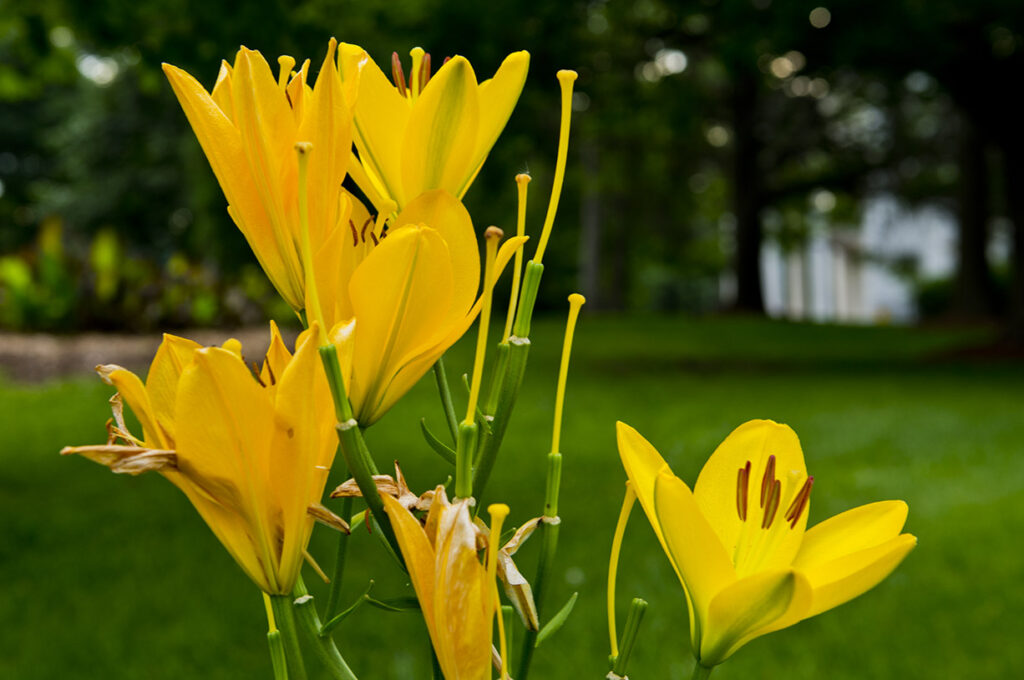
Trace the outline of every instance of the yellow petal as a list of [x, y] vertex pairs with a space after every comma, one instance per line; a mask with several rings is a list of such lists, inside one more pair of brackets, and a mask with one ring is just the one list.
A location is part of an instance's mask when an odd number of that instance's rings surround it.
[[402, 139], [409, 119], [410, 109], [408, 101], [399, 93], [369, 56], [358, 46], [342, 43], [339, 47], [338, 63], [341, 77], [346, 87], [358, 77], [358, 94], [354, 108], [356, 145], [363, 165], [368, 175], [380, 183], [378, 190], [400, 204], [404, 203], [401, 174]]
[[382, 494], [382, 499], [402, 554], [432, 640], [437, 648], [437, 631], [435, 631], [434, 600], [434, 584], [435, 558], [432, 546], [419, 522], [394, 498], [386, 494]]
[[465, 316], [473, 303], [480, 285], [480, 265], [479, 250], [470, 215], [461, 202], [446, 190], [433, 190], [419, 195], [408, 203], [396, 219], [392, 230], [408, 225], [425, 225], [437, 231], [447, 244], [454, 274], [454, 287], [450, 321], [454, 322], [460, 317]]
[[274, 440], [270, 451], [269, 472], [273, 496], [270, 500], [270, 521], [280, 525], [280, 534], [282, 541], [279, 578], [282, 588], [289, 589], [294, 585], [313, 526], [313, 518], [308, 515], [307, 508], [320, 500], [337, 443], [333, 431], [333, 407], [317, 349], [315, 323], [311, 332], [297, 348], [296, 353], [279, 378], [274, 407]]
[[261, 381], [268, 386], [275, 384], [282, 376], [292, 357], [283, 340], [276, 322], [271, 319], [270, 324], [271, 339], [260, 374]]
[[[704, 515], [714, 528], [727, 552], [734, 557], [737, 572], [742, 576], [755, 571], [788, 567], [799, 549], [809, 509], [805, 508], [794, 529], [785, 520], [785, 513], [807, 478], [806, 466], [797, 434], [790, 427], [768, 420], [754, 420], [739, 426], [720, 444], [701, 471], [694, 489], [694, 495]], [[763, 536], [762, 523], [767, 509], [761, 506], [761, 487], [766, 475], [770, 456], [774, 456], [774, 478], [780, 482], [781, 499], [775, 508], [768, 537]], [[740, 519], [737, 507], [737, 487], [739, 470], [749, 461], [752, 465], [748, 480], [746, 523]]]
[[[479, 134], [474, 156], [471, 165], [474, 169], [473, 177], [481, 166], [506, 125], [519, 98], [527, 76], [529, 65], [529, 52], [521, 51], [508, 55], [492, 78], [480, 84], [478, 90], [480, 113]], [[455, 194], [460, 197], [465, 194], [472, 180], [471, 175]]]
[[476, 549], [476, 529], [470, 517], [468, 499], [455, 503], [443, 513], [440, 519], [435, 555], [435, 576], [434, 613], [438, 638], [434, 641], [438, 657], [446, 678], [488, 678], [490, 669], [493, 611], [493, 584], [487, 584], [486, 572], [478, 559]]
[[[240, 141], [259, 204], [268, 218], [273, 243], [282, 260], [290, 291], [302, 291], [304, 287], [302, 270], [296, 245], [298, 236], [297, 161], [294, 146], [297, 134], [297, 127], [285, 95], [278, 86], [269, 66], [259, 53], [243, 48], [239, 54], [232, 79], [232, 93], [235, 106], [235, 122], [240, 134]], [[303, 302], [300, 294], [298, 299], [300, 308]]]
[[[293, 308], [302, 309], [302, 283], [288, 268], [288, 261], [281, 249], [282, 243], [276, 236], [267, 211], [261, 199], [261, 188], [256, 185], [242, 143], [242, 137], [232, 121], [197, 81], [185, 71], [165, 63], [163, 69], [215, 174], [229, 205], [229, 212], [246, 239], [274, 286]], [[236, 110], [240, 105], [234, 91], [237, 86], [237, 74], [232, 72], [231, 77], [220, 87], [232, 86], [231, 100]], [[225, 101], [229, 94], [218, 91], [218, 99]], [[241, 51], [237, 61], [242, 62]]]
[[812, 591], [811, 605], [804, 618], [816, 615], [846, 602], [874, 587], [890, 574], [917, 544], [916, 536], [903, 534], [878, 545], [825, 562], [820, 562], [801, 571], [811, 585]]
[[905, 502], [897, 500], [872, 503], [857, 507], [834, 516], [816, 525], [807, 531], [793, 564], [794, 568], [807, 569], [882, 544], [897, 536], [904, 526], [908, 513], [908, 507]]
[[654, 494], [656, 480], [662, 471], [671, 472], [669, 467], [655, 448], [637, 430], [618, 420], [616, 427], [619, 454], [628, 477], [647, 516], [664, 550], [668, 552], [663, 533], [655, 511]]
[[725, 660], [744, 644], [752, 639], [777, 629], [772, 625], [793, 611], [805, 611], [810, 602], [810, 587], [802, 574], [789, 570], [777, 570], [759, 573], [737, 581], [721, 592], [711, 601], [701, 641], [699, 661], [702, 665], [713, 666]]
[[429, 82], [413, 106], [402, 145], [402, 178], [403, 196], [407, 200], [427, 190], [443, 188], [453, 193], [457, 192], [475, 169], [473, 165], [478, 136], [479, 114], [475, 76], [471, 66], [465, 58], [456, 56], [445, 64]]
[[243, 362], [229, 351], [218, 348], [207, 348], [195, 351], [193, 362], [186, 367], [180, 381], [176, 409], [178, 470], [233, 514], [243, 519], [241, 525], [215, 526], [222, 519], [204, 514], [204, 518], [219, 535], [230, 530], [230, 538], [224, 543], [240, 563], [258, 563], [263, 577], [261, 587], [272, 593], [284, 592], [274, 576], [277, 556], [268, 516], [268, 495], [269, 458], [274, 426], [273, 406]]
[[231, 92], [231, 81], [232, 69], [227, 61], [222, 60], [220, 70], [215, 84], [210, 96], [229, 120], [233, 117], [233, 113], [234, 107]]
[[358, 325], [353, 360], [353, 388], [350, 396], [360, 424], [368, 425], [375, 421], [421, 376], [396, 382], [395, 378], [404, 365], [403, 360], [436, 343], [445, 333], [444, 321], [448, 316], [452, 296], [453, 276], [446, 244], [436, 231], [423, 227], [407, 227], [387, 236], [355, 272], [350, 283], [350, 296]]
[[708, 614], [708, 607], [715, 596], [735, 581], [735, 573], [729, 557], [710, 524], [701, 512], [689, 487], [665, 467], [659, 472], [654, 482], [653, 494], [655, 517], [650, 523], [657, 523], [663, 533], [664, 546], [679, 579], [691, 598], [696, 627], [691, 626], [692, 640], [699, 640], [704, 633], [704, 622]]
[[191, 362], [193, 352], [202, 346], [188, 339], [164, 333], [163, 340], [154, 357], [147, 376], [146, 387], [155, 418], [162, 430], [164, 439], [170, 448], [174, 447], [175, 438], [174, 417], [175, 403], [179, 381], [183, 370]]
[[311, 243], [318, 244], [322, 242], [328, 231], [334, 228], [338, 220], [339, 198], [342, 183], [345, 177], [352, 144], [352, 114], [344, 97], [341, 80], [335, 65], [336, 41], [332, 38], [312, 92], [312, 97], [304, 114], [298, 134], [300, 140], [312, 142], [313, 149], [308, 162], [308, 177], [309, 223]]

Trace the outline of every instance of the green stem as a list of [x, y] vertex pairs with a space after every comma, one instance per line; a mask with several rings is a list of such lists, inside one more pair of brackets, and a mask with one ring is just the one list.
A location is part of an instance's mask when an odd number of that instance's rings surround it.
[[641, 621], [648, 605], [646, 601], [640, 598], [634, 598], [627, 619], [619, 652], [613, 663], [613, 673], [626, 678], [627, 664], [637, 638]]
[[[347, 553], [349, 534], [339, 531], [338, 543], [333, 575], [331, 581], [324, 616], [327, 620], [332, 618], [336, 613], [341, 591]], [[347, 520], [351, 517], [352, 507], [352, 497], [347, 497], [342, 500], [341, 516]]]
[[496, 408], [492, 412], [491, 432], [483, 435], [481, 450], [474, 473], [473, 496], [480, 500], [494, 466], [521, 387], [530, 350], [530, 342], [528, 338], [517, 338], [514, 342], [509, 343], [507, 372], [501, 386]]
[[713, 667], [706, 667], [697, 662], [695, 665], [694, 670], [691, 676], [691, 680], [704, 680], [710, 677]]
[[284, 595], [271, 595], [270, 598], [275, 620], [281, 633], [288, 660], [288, 664], [291, 669], [291, 677], [295, 680], [306, 680], [307, 677], [299, 641], [297, 636], [296, 623], [291, 601], [291, 597]]
[[473, 470], [472, 465], [475, 454], [479, 428], [475, 422], [464, 422], [459, 424], [457, 441], [456, 458], [455, 498], [468, 498], [472, 496], [473, 490]]
[[295, 591], [294, 610], [300, 627], [308, 640], [312, 645], [319, 659], [335, 680], [357, 680], [357, 678], [340, 653], [333, 639], [328, 635], [321, 635], [322, 626], [313, 602], [313, 598], [308, 592], [303, 582], [300, 578], [296, 584]]
[[354, 419], [352, 409], [346, 395], [336, 348], [332, 345], [326, 345], [319, 348], [320, 353], [334, 403], [337, 422], [336, 429], [344, 459], [371, 513], [377, 521], [385, 537], [396, 553], [400, 554], [400, 550], [389, 520], [384, 510], [382, 501], [373, 478], [377, 470], [358, 425]]
[[[540, 526], [542, 543], [536, 576], [533, 582], [533, 590], [538, 619], [542, 614], [549, 573], [557, 550], [560, 530], [560, 519], [558, 515], [558, 506], [562, 461], [562, 455], [557, 452], [550, 452], [548, 456], [548, 464], [543, 521]], [[518, 680], [527, 680], [538, 631], [528, 631], [525, 635], [517, 676]]]
[[482, 409], [484, 413], [493, 416], [497, 408], [503, 385], [508, 369], [510, 349], [511, 345], [507, 340], [497, 343], [495, 358], [492, 369], [491, 382], [489, 386], [487, 396], [483, 403]]
[[267, 632], [267, 637], [274, 674], [275, 680], [288, 680], [286, 657], [281, 634], [279, 630], [276, 630]]
[[447, 423], [453, 442], [457, 442], [457, 418], [455, 412], [453, 401], [446, 373], [443, 356], [434, 363], [433, 370]]

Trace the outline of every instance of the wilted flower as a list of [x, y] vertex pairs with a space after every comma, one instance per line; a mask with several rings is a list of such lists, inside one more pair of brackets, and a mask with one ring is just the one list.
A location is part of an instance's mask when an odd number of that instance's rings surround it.
[[[312, 332], [301, 338], [293, 357], [272, 323], [270, 348], [257, 375], [243, 362], [240, 343], [233, 339], [221, 347], [202, 347], [187, 339], [166, 335], [153, 361], [145, 385], [135, 374], [114, 364], [98, 367], [99, 374], [119, 391], [112, 400], [114, 416], [107, 445], [68, 447], [61, 454], [81, 454], [118, 472], [133, 474], [156, 470], [181, 489], [246, 574], [267, 594], [287, 594], [293, 588], [313, 526], [310, 506], [318, 506], [337, 444], [331, 400]], [[123, 419], [122, 400], [126, 401], [142, 426], [142, 437], [130, 433]]]

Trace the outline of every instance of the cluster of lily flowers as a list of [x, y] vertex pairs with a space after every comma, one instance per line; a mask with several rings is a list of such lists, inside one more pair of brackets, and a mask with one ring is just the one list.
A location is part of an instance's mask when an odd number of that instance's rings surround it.
[[[243, 233], [267, 276], [304, 326], [291, 350], [273, 321], [263, 363], [248, 363], [237, 339], [212, 348], [166, 334], [144, 379], [115, 364], [97, 367], [102, 379], [116, 388], [105, 444], [65, 448], [124, 474], [159, 473], [182, 491], [247, 576], [263, 591], [269, 624], [268, 641], [276, 680], [307, 676], [299, 638], [304, 634], [331, 678], [356, 678], [330, 633], [368, 594], [344, 610], [339, 597], [350, 529], [366, 523], [395, 556], [411, 583], [433, 645], [435, 677], [476, 680], [511, 675], [505, 628], [519, 618], [526, 631], [515, 676], [527, 678], [534, 648], [563, 625], [576, 598], [544, 621], [544, 591], [559, 537], [560, 431], [570, 351], [583, 296], [571, 295], [558, 384], [543, 514], [523, 524], [501, 545], [508, 505], [492, 503], [488, 527], [477, 508], [510, 420], [527, 364], [531, 320], [566, 167], [574, 71], [559, 71], [562, 117], [552, 192], [536, 250], [523, 267], [528, 175], [517, 175], [517, 234], [506, 240], [497, 227], [485, 229], [482, 264], [476, 227], [462, 201], [515, 108], [527, 76], [529, 54], [508, 55], [492, 78], [480, 83], [466, 58], [453, 56], [434, 71], [430, 55], [414, 48], [408, 78], [396, 52], [390, 81], [362, 47], [331, 41], [314, 82], [309, 63], [281, 56], [277, 76], [260, 53], [241, 47], [233, 64], [223, 63], [211, 92], [181, 68], [163, 68], [223, 190], [231, 219]], [[917, 541], [902, 531], [908, 508], [896, 500], [849, 510], [806, 531], [812, 484], [794, 431], [770, 421], [751, 421], [735, 430], [712, 455], [691, 492], [640, 433], [619, 422], [619, 450], [629, 481], [613, 544], [609, 583], [610, 677], [623, 677], [644, 606], [635, 600], [620, 648], [614, 606], [618, 556], [631, 506], [638, 499], [681, 582], [689, 608], [691, 642], [699, 678], [751, 639], [835, 607], [874, 586], [893, 570]], [[444, 459], [436, 485], [419, 495], [410, 490], [397, 462], [394, 476], [380, 473], [362, 435], [429, 371], [435, 372], [448, 437], [421, 426], [425, 442]], [[467, 390], [465, 418], [458, 419], [442, 355], [478, 322], [475, 360]], [[503, 334], [493, 350], [488, 386], [483, 379], [494, 284], [513, 261], [511, 293]], [[332, 579], [307, 550], [316, 522], [336, 530], [340, 542]], [[517, 549], [534, 533], [542, 537], [540, 560], [532, 586], [512, 561]], [[305, 562], [331, 584], [325, 607], [317, 608], [300, 575]], [[331, 466], [342, 466], [349, 479], [324, 497]], [[133, 434], [124, 416], [126, 403], [143, 430]]]

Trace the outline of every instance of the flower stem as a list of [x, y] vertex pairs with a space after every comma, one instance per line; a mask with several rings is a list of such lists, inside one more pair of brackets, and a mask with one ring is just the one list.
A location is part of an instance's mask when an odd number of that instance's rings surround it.
[[355, 675], [342, 656], [331, 636], [321, 634], [322, 626], [311, 596], [300, 578], [297, 582], [294, 592], [295, 597], [294, 606], [296, 617], [301, 628], [308, 641], [312, 643], [317, 656], [335, 680], [357, 680]]
[[691, 676], [691, 680], [704, 680], [709, 677], [714, 667], [706, 667], [697, 662], [695, 665], [694, 670]]
[[294, 680], [306, 680], [307, 676], [297, 634], [295, 617], [292, 608], [291, 597], [284, 595], [271, 595], [270, 600], [276, 623], [280, 630], [288, 659], [288, 664], [292, 671], [290, 677]]
[[[332, 618], [336, 613], [342, 585], [347, 554], [347, 546], [349, 534], [339, 531], [338, 543], [333, 575], [331, 581], [324, 615], [326, 619]], [[342, 500], [341, 516], [347, 520], [351, 516], [352, 508], [352, 497], [347, 497]]]
[[648, 604], [644, 599], [634, 598], [625, 626], [621, 649], [616, 656], [613, 665], [613, 673], [622, 677], [626, 677], [626, 671], [629, 658], [638, 636], [639, 628]]
[[276, 624], [271, 601], [269, 595], [264, 592], [263, 595], [268, 623], [268, 629], [267, 638], [274, 674], [275, 680], [288, 680], [287, 664], [283, 641], [280, 631]]

